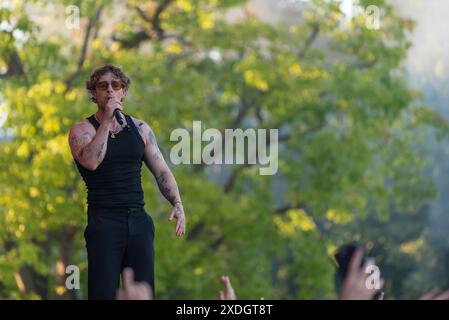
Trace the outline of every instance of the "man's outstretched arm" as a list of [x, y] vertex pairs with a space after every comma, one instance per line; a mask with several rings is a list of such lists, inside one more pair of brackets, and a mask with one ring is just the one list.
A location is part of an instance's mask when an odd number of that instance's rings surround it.
[[144, 138], [145, 146], [144, 162], [156, 179], [160, 191], [165, 198], [173, 205], [173, 209], [169, 217], [169, 221], [174, 218], [177, 220], [176, 231], [176, 235], [181, 237], [185, 232], [185, 225], [186, 221], [185, 217], [184, 210], [176, 181], [163, 156], [158, 147], [155, 136], [151, 128], [143, 121], [138, 121], [137, 125], [143, 134]]

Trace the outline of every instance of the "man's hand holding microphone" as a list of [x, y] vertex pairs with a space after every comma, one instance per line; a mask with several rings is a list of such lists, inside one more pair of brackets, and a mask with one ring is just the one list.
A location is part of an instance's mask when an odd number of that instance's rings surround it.
[[111, 125], [114, 117], [115, 117], [117, 121], [123, 129], [127, 130], [129, 129], [129, 125], [128, 125], [125, 117], [122, 112], [123, 108], [121, 102], [113, 97], [109, 97], [106, 99], [108, 99], [105, 105], [105, 110], [102, 121], [105, 120]]

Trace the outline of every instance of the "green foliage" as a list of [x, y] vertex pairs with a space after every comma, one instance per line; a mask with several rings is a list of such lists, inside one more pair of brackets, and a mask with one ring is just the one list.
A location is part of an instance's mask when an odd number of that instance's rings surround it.
[[[1, 70], [16, 51], [24, 68], [24, 73], [0, 79], [1, 96], [5, 99], [8, 117], [5, 127], [13, 130], [14, 138], [0, 143], [0, 295], [4, 298], [85, 298], [87, 263], [82, 235], [85, 224], [85, 189], [71, 158], [66, 136], [70, 127], [97, 109], [87, 98], [83, 83], [94, 68], [109, 62], [121, 66], [132, 79], [131, 89], [124, 104], [127, 112], [148, 122], [154, 130], [166, 159], [173, 143], [168, 140], [174, 128], [191, 128], [193, 120], [201, 120], [205, 126], [221, 129], [232, 127], [280, 128], [281, 137], [279, 173], [275, 176], [259, 176], [256, 167], [224, 166], [220, 168], [184, 165], [173, 168], [185, 204], [188, 232], [184, 240], [175, 239], [173, 224], [168, 222], [169, 205], [159, 194], [151, 174], [147, 170], [143, 175], [146, 208], [156, 223], [156, 279], [158, 299], [211, 298], [217, 296], [220, 274], [229, 274], [240, 298], [335, 298], [331, 257], [336, 245], [349, 238], [332, 232], [355, 220], [371, 215], [387, 221], [392, 207], [399, 212], [415, 212], [435, 193], [422, 171], [426, 164], [416, 130], [424, 126], [431, 126], [444, 133], [447, 129], [428, 108], [412, 106], [418, 97], [409, 87], [401, 71], [401, 63], [409, 46], [405, 34], [411, 27], [409, 21], [398, 16], [384, 0], [375, 2], [385, 10], [381, 30], [368, 30], [364, 16], [358, 15], [347, 24], [336, 1], [314, 1], [298, 25], [270, 25], [258, 19], [247, 8], [245, 18], [231, 22], [226, 19], [226, 9], [245, 5], [245, 1], [173, 0], [154, 18], [161, 1], [127, 1], [124, 16], [109, 31], [101, 28], [106, 18], [94, 21], [86, 57], [72, 82], [66, 80], [76, 71], [82, 43], [82, 33], [72, 42], [73, 33], [62, 27], [56, 36], [39, 37], [44, 29], [29, 20], [20, 6], [0, 9], [2, 20], [17, 21], [12, 27], [29, 33], [25, 42], [19, 45], [21, 40], [0, 32]], [[82, 293], [65, 292], [61, 267], [70, 264], [81, 266]], [[84, 27], [101, 5], [108, 15], [117, 3], [84, 1], [80, 7]], [[77, 2], [58, 1], [55, 16], [61, 17], [65, 6]], [[229, 176], [236, 176], [227, 189], [223, 187]], [[326, 40], [315, 46], [315, 37]], [[287, 204], [290, 210], [275, 210]]]

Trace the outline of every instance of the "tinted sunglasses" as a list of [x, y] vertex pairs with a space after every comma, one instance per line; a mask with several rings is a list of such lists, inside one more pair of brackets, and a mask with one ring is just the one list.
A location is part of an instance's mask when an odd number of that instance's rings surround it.
[[109, 83], [112, 86], [113, 90], [117, 91], [123, 88], [123, 84], [119, 81], [114, 80], [114, 81], [111, 82], [103, 81], [97, 83], [96, 86], [97, 89], [103, 90], [103, 91], [108, 89]]

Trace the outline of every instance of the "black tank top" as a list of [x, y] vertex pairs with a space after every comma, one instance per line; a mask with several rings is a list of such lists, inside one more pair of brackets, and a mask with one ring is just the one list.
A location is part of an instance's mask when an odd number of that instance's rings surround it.
[[[145, 206], [143, 192], [141, 185], [141, 169], [145, 145], [139, 133], [130, 116], [125, 115], [127, 121], [130, 127], [129, 131], [123, 130], [116, 134], [115, 138], [108, 137], [106, 154], [101, 164], [94, 170], [89, 170], [83, 167], [76, 159], [75, 162], [87, 188], [87, 202], [90, 207], [123, 208], [140, 208]], [[86, 119], [95, 127], [96, 131], [100, 125], [93, 115]]]

